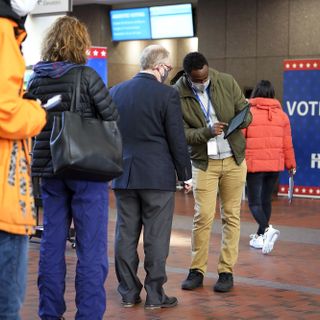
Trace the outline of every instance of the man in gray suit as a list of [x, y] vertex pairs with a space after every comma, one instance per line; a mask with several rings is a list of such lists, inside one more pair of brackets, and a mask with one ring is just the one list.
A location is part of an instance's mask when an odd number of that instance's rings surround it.
[[143, 227], [144, 251], [145, 255], [144, 264], [146, 275], [144, 286], [147, 294], [145, 308], [150, 309], [175, 307], [178, 299], [166, 295], [162, 287], [167, 280], [165, 268], [166, 260], [168, 256], [174, 206], [174, 193], [176, 189], [176, 177], [181, 181], [185, 181], [191, 178], [191, 166], [183, 126], [180, 101], [177, 91], [163, 83], [166, 79], [171, 68], [168, 51], [160, 45], [152, 45], [144, 48], [140, 59], [141, 71], [131, 79], [113, 87], [110, 91], [113, 100], [117, 105], [120, 116], [119, 126], [123, 140], [124, 174], [115, 180], [113, 186], [116, 195], [117, 217], [115, 243], [115, 258], [116, 272], [119, 283], [118, 290], [122, 297], [122, 303], [124, 307], [132, 307], [141, 302], [140, 293], [143, 286], [137, 275], [139, 260], [137, 252], [137, 247], [140, 235]]

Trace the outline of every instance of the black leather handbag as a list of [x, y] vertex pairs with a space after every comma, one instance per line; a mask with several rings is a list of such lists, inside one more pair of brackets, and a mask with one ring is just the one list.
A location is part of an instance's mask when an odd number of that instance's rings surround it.
[[123, 170], [122, 153], [122, 139], [116, 121], [105, 121], [95, 118], [85, 118], [77, 111], [76, 106], [79, 105], [80, 97], [80, 88], [81, 72], [77, 72], [74, 92], [72, 98], [70, 111], [61, 112], [61, 115], [54, 117], [53, 127], [50, 139], [50, 145], [54, 174], [59, 177], [94, 181], [109, 181], [121, 175]]

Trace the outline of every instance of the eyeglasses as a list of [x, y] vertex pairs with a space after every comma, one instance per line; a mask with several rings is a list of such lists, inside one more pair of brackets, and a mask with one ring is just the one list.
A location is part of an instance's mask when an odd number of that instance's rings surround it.
[[173, 69], [172, 66], [165, 64], [161, 64], [166, 67], [169, 72]]

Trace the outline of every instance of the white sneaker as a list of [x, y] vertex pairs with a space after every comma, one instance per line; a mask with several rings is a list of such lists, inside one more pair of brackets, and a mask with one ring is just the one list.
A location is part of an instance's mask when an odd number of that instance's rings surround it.
[[272, 225], [269, 225], [269, 226], [266, 230], [263, 236], [264, 238], [264, 243], [262, 248], [262, 252], [263, 254], [267, 254], [271, 252], [273, 249], [274, 245], [278, 238], [280, 234], [280, 231], [276, 229], [273, 228]]
[[249, 241], [249, 245], [254, 248], [258, 249], [262, 249], [264, 244], [264, 240], [263, 235], [253, 234], [250, 235], [251, 240]]

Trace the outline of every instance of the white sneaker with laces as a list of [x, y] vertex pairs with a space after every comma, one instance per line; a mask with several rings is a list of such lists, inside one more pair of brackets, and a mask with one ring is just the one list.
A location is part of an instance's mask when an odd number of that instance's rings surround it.
[[262, 248], [262, 252], [263, 254], [267, 254], [271, 252], [273, 249], [274, 245], [278, 238], [280, 234], [280, 231], [276, 229], [273, 228], [272, 225], [268, 225], [270, 226], [265, 230], [264, 236], [263, 234], [264, 239], [264, 243]]
[[249, 241], [249, 245], [254, 248], [258, 249], [262, 249], [264, 244], [264, 240], [263, 235], [253, 234], [250, 235], [251, 240]]

